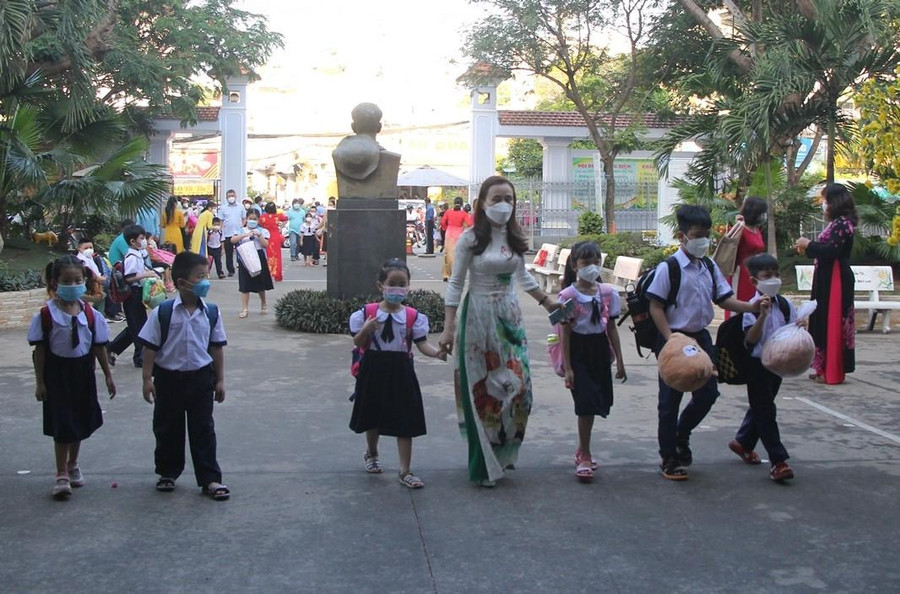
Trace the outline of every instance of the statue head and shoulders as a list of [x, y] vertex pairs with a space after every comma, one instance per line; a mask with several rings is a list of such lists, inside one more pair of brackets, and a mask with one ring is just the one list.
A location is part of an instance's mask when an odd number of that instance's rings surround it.
[[397, 198], [397, 176], [399, 172], [400, 155], [386, 150], [378, 144], [376, 137], [382, 128], [381, 120], [383, 111], [374, 103], [360, 103], [351, 112], [352, 121], [351, 128], [355, 134], [342, 139], [332, 154], [338, 180], [338, 194], [340, 198]]

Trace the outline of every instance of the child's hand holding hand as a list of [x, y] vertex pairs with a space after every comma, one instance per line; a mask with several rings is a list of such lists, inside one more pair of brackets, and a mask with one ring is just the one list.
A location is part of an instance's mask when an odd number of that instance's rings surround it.
[[47, 396], [47, 390], [46, 385], [42, 382], [37, 384], [35, 391], [35, 396], [37, 401], [42, 402], [46, 400]]
[[155, 401], [155, 388], [153, 384], [152, 378], [148, 377], [143, 379], [143, 387], [142, 391], [144, 400], [152, 405]]
[[442, 361], [447, 361], [448, 357], [448, 353], [445, 350], [441, 349], [437, 349], [436, 353], [434, 357]]

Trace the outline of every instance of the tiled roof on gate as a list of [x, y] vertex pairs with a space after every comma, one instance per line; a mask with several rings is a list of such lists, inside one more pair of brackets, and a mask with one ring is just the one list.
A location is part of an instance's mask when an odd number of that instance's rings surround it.
[[[540, 126], [563, 127], [576, 127], [585, 126], [585, 119], [577, 112], [558, 112], [515, 110], [500, 110], [498, 113], [500, 125], [509, 126]], [[617, 126], [624, 127], [636, 122], [639, 118], [643, 118], [643, 125], [648, 128], [661, 128], [668, 129], [683, 121], [680, 116], [664, 119], [654, 114], [635, 115], [631, 114], [620, 114], [617, 119]], [[601, 114], [600, 119], [608, 125], [612, 120], [608, 114]]]
[[[197, 107], [197, 121], [217, 121], [219, 118], [219, 113], [220, 107], [216, 106], [207, 106], [203, 107]], [[159, 119], [180, 119], [171, 114], [164, 114], [157, 116]]]

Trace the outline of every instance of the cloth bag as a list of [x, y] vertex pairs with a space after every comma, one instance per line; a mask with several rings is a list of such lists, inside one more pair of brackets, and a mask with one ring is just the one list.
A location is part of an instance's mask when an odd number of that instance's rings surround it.
[[241, 264], [247, 271], [251, 277], [256, 277], [262, 272], [262, 265], [257, 251], [255, 247], [255, 242], [251, 241], [245, 241], [237, 246], [236, 250]]
[[738, 266], [737, 257], [738, 247], [745, 225], [742, 221], [738, 221], [720, 240], [714, 253], [713, 259], [724, 275], [729, 276], [733, 275]]

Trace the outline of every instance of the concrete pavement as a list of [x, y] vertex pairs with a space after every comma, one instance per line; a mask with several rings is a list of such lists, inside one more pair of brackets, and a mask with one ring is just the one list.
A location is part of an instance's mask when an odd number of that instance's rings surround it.
[[[0, 511], [0, 588], [10, 593], [64, 589], [81, 592], [279, 591], [294, 592], [637, 592], [888, 591], [900, 584], [896, 539], [900, 513], [898, 500], [900, 337], [868, 332], [857, 336], [857, 370], [844, 386], [821, 386], [804, 379], [786, 380], [778, 401], [780, 428], [798, 478], [783, 486], [768, 481], [766, 467], [746, 467], [727, 448], [747, 405], [743, 387], [723, 386], [720, 399], [692, 439], [695, 460], [689, 482], [675, 484], [657, 475], [655, 360], [638, 360], [630, 333], [622, 332], [629, 382], [617, 385], [611, 417], [596, 422], [593, 442], [600, 468], [593, 484], [579, 484], [574, 477], [575, 421], [571, 399], [547, 363], [543, 343], [548, 329], [541, 308], [523, 299], [532, 356], [535, 403], [517, 470], [493, 490], [472, 486], [466, 479], [466, 445], [457, 432], [450, 365], [418, 356], [417, 368], [425, 399], [428, 435], [414, 441], [413, 468], [427, 487], [409, 492], [396, 480], [397, 456], [393, 441], [385, 438], [380, 447], [386, 473], [370, 476], [363, 471], [364, 438], [349, 431], [350, 337], [305, 335], [283, 331], [251, 301], [251, 317], [240, 321], [236, 280], [214, 281], [211, 299], [221, 306], [227, 329], [227, 401], [216, 407], [219, 459], [233, 499], [219, 504], [199, 495], [189, 466], [171, 495], [154, 491], [151, 407], [140, 398], [140, 371], [131, 367], [127, 352], [114, 372], [120, 396], [104, 403], [105, 425], [83, 445], [81, 464], [88, 484], [64, 503], [50, 499], [53, 471], [52, 441], [41, 434], [41, 408], [33, 399], [33, 373], [24, 330], [0, 332]], [[286, 278], [269, 297], [271, 302], [295, 288], [324, 288], [325, 270], [286, 263]], [[443, 291], [439, 260], [412, 259], [413, 286]]]

